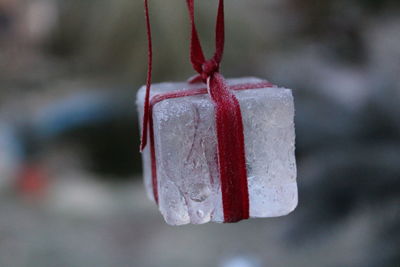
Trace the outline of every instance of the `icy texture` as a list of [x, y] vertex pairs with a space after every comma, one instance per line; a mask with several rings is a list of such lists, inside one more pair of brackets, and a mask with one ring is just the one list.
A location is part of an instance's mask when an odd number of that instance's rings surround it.
[[[217, 163], [214, 109], [212, 103], [208, 95], [201, 95], [165, 100], [155, 105], [153, 112], [157, 166], [159, 201], [159, 208], [167, 223], [173, 225], [179, 225], [191, 223], [196, 224], [206, 223], [210, 221], [223, 222], [222, 197]], [[294, 114], [294, 105], [291, 90], [282, 88], [265, 88], [234, 92], [241, 105], [244, 127], [245, 142], [251, 217], [273, 217], [285, 215], [291, 212], [297, 204], [296, 165], [294, 151], [295, 147]], [[152, 95], [168, 92], [200, 87], [205, 85], [189, 85], [185, 83], [163, 83], [152, 85]], [[144, 180], [149, 197], [153, 200], [149, 146], [147, 146], [143, 154]], [[141, 88], [138, 93], [137, 101], [141, 120], [143, 113], [143, 107], [145, 88]], [[228, 79], [230, 85], [261, 81], [255, 78]]]

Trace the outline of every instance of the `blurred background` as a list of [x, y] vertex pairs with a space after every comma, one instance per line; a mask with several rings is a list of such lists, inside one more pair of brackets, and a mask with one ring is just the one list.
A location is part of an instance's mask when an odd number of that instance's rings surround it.
[[[226, 3], [227, 44], [222, 70], [226, 77], [258, 76], [294, 90], [296, 107], [298, 181], [300, 202], [297, 210], [287, 217], [247, 221], [231, 225], [210, 224], [199, 226], [171, 227], [165, 224], [155, 205], [146, 198], [142, 184], [138, 126], [135, 99], [136, 90], [146, 81], [146, 44], [142, 0], [0, 0], [0, 267], [74, 267], [137, 266], [149, 267], [190, 266], [253, 267], [316, 266], [339, 267], [400, 266], [400, 2], [396, 0], [342, 0], [328, 1], [306, 0], [231, 0]], [[194, 74], [188, 61], [189, 31], [185, 0], [154, 1], [150, 1], [155, 45], [154, 82], [183, 80]], [[197, 17], [204, 46], [209, 55], [213, 51], [215, 17], [217, 0], [198, 2]]]

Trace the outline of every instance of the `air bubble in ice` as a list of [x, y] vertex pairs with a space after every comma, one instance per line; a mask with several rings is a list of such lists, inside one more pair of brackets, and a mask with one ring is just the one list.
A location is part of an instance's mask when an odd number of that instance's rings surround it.
[[197, 210], [197, 215], [201, 218], [205, 217], [204, 216], [204, 211], [200, 210]]

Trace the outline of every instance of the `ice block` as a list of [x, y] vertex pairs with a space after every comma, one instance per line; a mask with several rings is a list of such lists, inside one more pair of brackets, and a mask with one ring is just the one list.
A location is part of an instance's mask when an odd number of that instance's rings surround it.
[[[153, 117], [159, 208], [166, 222], [171, 225], [199, 224], [224, 221], [221, 189], [218, 168], [214, 107], [209, 94], [176, 98], [164, 100], [156, 104], [153, 109]], [[233, 92], [239, 101], [242, 113], [244, 130], [246, 162], [248, 182], [250, 217], [255, 218], [284, 216], [294, 210], [297, 205], [298, 200], [296, 176], [294, 113], [294, 100], [290, 89], [274, 87], [237, 91]], [[204, 88], [205, 84], [171, 83], [152, 84], [151, 96], [176, 91], [200, 88]], [[149, 144], [142, 153], [145, 186], [149, 197], [154, 200], [152, 185], [151, 164]], [[142, 120], [145, 91], [143, 86], [137, 93], [137, 102], [140, 120]], [[242, 78], [240, 79], [227, 79], [228, 85], [262, 82], [256, 78]]]

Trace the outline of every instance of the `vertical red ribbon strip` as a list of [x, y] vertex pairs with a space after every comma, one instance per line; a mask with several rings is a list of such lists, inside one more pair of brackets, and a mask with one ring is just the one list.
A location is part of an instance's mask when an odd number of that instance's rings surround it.
[[[216, 27], [216, 49], [214, 55], [210, 60], [206, 60], [201, 46], [196, 27], [194, 15], [194, 0], [187, 0], [187, 4], [191, 23], [191, 36], [190, 57], [193, 68], [200, 74], [192, 79], [190, 83], [201, 82], [207, 83], [207, 90], [214, 104], [216, 123], [218, 150], [218, 161], [222, 195], [224, 218], [224, 222], [235, 222], [249, 218], [249, 198], [245, 157], [244, 134], [243, 124], [239, 102], [224, 80], [223, 76], [219, 73], [219, 69], [224, 49], [224, 0], [219, 0], [219, 4]], [[148, 0], [144, 0], [145, 8], [148, 43], [148, 74], [146, 86], [146, 91], [142, 132], [141, 151], [145, 148], [147, 141], [148, 129], [152, 119], [151, 113], [150, 96], [152, 64], [152, 52], [151, 29], [149, 15]], [[150, 140], [151, 144], [153, 188], [154, 196], [158, 203], [157, 180], [154, 145], [154, 140]], [[153, 133], [150, 133], [150, 138], [154, 139]], [[153, 127], [149, 127], [151, 132]]]

